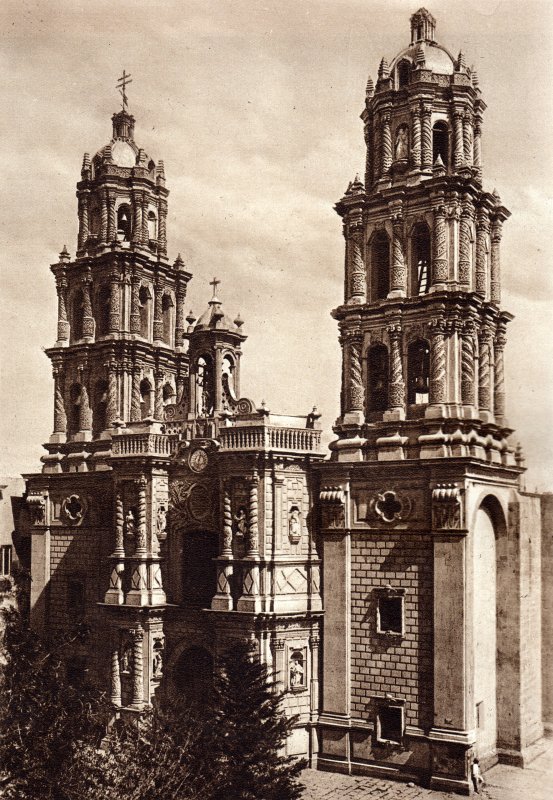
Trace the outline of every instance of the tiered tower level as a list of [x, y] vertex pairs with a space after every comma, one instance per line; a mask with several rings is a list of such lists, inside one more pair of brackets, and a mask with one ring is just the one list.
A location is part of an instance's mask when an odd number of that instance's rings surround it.
[[502, 224], [510, 216], [497, 193], [484, 190], [481, 139], [485, 106], [475, 70], [468, 67], [462, 51], [455, 57], [435, 40], [435, 20], [425, 8], [411, 16], [410, 43], [390, 62], [381, 60], [376, 85], [368, 78], [363, 118], [366, 149], [364, 184], [357, 176], [336, 206], [346, 243], [344, 301], [332, 314], [338, 322], [343, 356], [341, 406], [330, 461], [316, 467], [320, 475], [320, 530], [324, 594], [323, 686], [319, 764], [325, 768], [426, 776], [435, 787], [469, 791], [471, 759], [477, 754], [485, 767], [500, 758], [522, 764], [541, 735], [539, 615], [532, 614], [539, 604], [539, 500], [518, 490], [523, 456], [513, 445], [505, 413], [504, 356], [507, 323], [513, 318], [500, 307], [500, 247]]

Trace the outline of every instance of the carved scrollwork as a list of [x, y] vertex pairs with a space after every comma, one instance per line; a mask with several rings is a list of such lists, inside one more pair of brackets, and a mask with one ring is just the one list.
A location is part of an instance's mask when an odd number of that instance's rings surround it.
[[45, 523], [46, 511], [46, 504], [44, 496], [36, 494], [32, 494], [27, 497], [27, 503], [33, 525], [40, 525]]
[[445, 484], [439, 484], [433, 489], [432, 496], [432, 521], [434, 529], [457, 529], [461, 528], [462, 516], [461, 491], [455, 484]]

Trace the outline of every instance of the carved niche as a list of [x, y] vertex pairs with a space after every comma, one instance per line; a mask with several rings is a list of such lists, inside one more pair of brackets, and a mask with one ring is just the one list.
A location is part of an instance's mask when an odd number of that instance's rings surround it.
[[30, 494], [27, 498], [27, 503], [31, 519], [34, 525], [41, 525], [45, 523], [46, 515], [46, 502], [44, 496], [41, 494]]

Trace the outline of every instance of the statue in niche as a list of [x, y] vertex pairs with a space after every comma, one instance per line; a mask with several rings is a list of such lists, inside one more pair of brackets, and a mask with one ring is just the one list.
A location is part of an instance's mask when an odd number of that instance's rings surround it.
[[153, 653], [152, 670], [153, 678], [157, 679], [163, 677], [163, 642], [160, 640], [155, 640], [153, 648]]
[[292, 544], [298, 544], [301, 539], [301, 522], [300, 511], [297, 505], [291, 507], [289, 514], [289, 539]]
[[245, 539], [247, 532], [247, 517], [245, 508], [242, 505], [234, 516], [235, 528], [235, 536], [240, 539]]
[[157, 513], [156, 524], [156, 534], [159, 541], [164, 541], [167, 537], [166, 525], [167, 523], [167, 510], [163, 504], [158, 507]]
[[128, 674], [131, 672], [132, 654], [132, 647], [130, 642], [124, 642], [121, 652], [120, 664], [121, 666], [121, 672]]
[[291, 656], [290, 671], [290, 686], [293, 688], [300, 688], [305, 686], [305, 675], [303, 663], [303, 655], [298, 651], [294, 651]]
[[397, 130], [395, 144], [395, 159], [396, 161], [408, 159], [408, 131], [406, 126], [402, 125]]
[[136, 534], [136, 523], [134, 513], [130, 508], [125, 516], [125, 531], [126, 535], [130, 538], [134, 538]]

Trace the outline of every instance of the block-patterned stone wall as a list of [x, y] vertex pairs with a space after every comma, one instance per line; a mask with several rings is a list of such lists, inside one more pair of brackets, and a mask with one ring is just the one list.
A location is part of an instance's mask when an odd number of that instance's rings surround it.
[[[433, 587], [432, 542], [430, 536], [405, 533], [366, 533], [353, 533], [351, 548], [351, 576], [352, 598], [351, 608], [352, 674], [352, 716], [369, 721], [374, 717], [370, 697], [377, 696], [384, 697], [386, 693], [405, 698], [405, 724], [426, 728], [432, 725], [433, 699], [433, 672], [432, 668], [433, 648], [432, 626], [433, 620]], [[399, 638], [376, 633], [376, 597], [375, 590], [389, 585], [395, 589], [404, 589], [404, 635]]]

